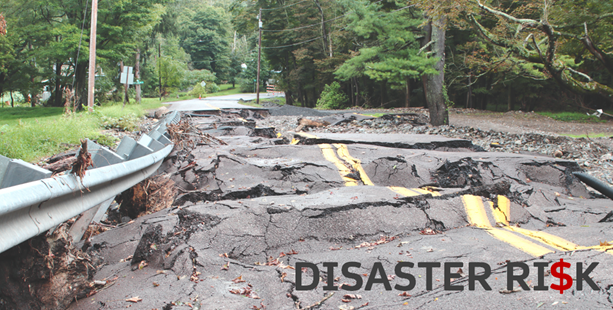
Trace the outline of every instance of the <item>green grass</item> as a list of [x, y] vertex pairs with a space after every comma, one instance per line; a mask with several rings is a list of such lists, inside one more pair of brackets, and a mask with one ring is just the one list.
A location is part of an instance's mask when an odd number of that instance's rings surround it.
[[138, 105], [133, 102], [122, 109], [122, 103], [112, 103], [99, 107], [95, 107], [95, 113], [90, 113], [83, 111], [67, 116], [63, 114], [64, 108], [44, 107], [21, 107], [0, 109], [0, 155], [12, 158], [17, 158], [31, 162], [35, 162], [41, 159], [77, 146], [81, 139], [88, 138], [108, 145], [116, 142], [111, 137], [103, 135], [101, 129], [115, 127], [134, 129], [141, 116], [151, 109], [154, 109], [162, 105], [155, 99], [143, 99], [142, 104]]
[[585, 113], [577, 112], [535, 112], [541, 115], [549, 117], [555, 120], [567, 122], [595, 123], [603, 123], [607, 120], [603, 120], [595, 116], [587, 115]]
[[613, 135], [612, 133], [590, 133], [588, 134], [583, 134], [579, 135], [571, 134], [561, 134], [561, 135], [570, 137], [575, 138], [595, 138], [608, 137], [612, 137]]
[[206, 94], [205, 98], [206, 97], [223, 96], [227, 95], [240, 94], [240, 86], [238, 85], [234, 88], [233, 89], [231, 84], [223, 84], [221, 85], [220, 86], [220, 91], [216, 93]]
[[[260, 103], [271, 103], [279, 105], [284, 105], [285, 103], [285, 98], [283, 97], [266, 97], [261, 93], [260, 99]], [[256, 99], [252, 100], [240, 102], [241, 104], [254, 107], [264, 107], [261, 105], [256, 104]], [[298, 105], [296, 106], [300, 106], [302, 105]]]
[[[88, 138], [106, 145], [114, 145], [115, 139], [102, 133], [103, 128], [119, 128], [123, 130], [135, 130], [141, 117], [149, 111], [163, 106], [162, 102], [169, 102], [194, 98], [186, 93], [179, 93], [179, 100], [174, 94], [160, 101], [159, 98], [143, 98], [140, 104], [136, 104], [132, 98], [130, 103], [123, 108], [123, 103], [119, 102], [105, 103], [101, 106], [96, 106], [93, 114], [85, 111], [81, 111], [69, 116], [64, 116], [64, 108], [60, 107], [11, 107], [0, 108], [0, 155], [32, 162], [38, 161], [42, 158], [50, 156], [78, 146], [80, 139]], [[239, 87], [231, 88], [230, 84], [220, 85], [222, 91], [207, 96], [218, 96], [240, 93]]]
[[362, 115], [371, 116], [377, 118], [387, 114], [388, 113], [357, 113]]
[[249, 100], [251, 101], [239, 101], [240, 104], [244, 105], [258, 108], [262, 108], [264, 106], [254, 103], [257, 101], [253, 100]]

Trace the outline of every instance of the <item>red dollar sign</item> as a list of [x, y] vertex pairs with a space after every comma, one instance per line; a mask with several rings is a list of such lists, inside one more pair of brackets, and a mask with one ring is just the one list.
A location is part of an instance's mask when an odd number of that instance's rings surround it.
[[[551, 274], [552, 276], [560, 279], [560, 285], [553, 284], [552, 283], [550, 287], [554, 290], [559, 290], [562, 295], [563, 291], [568, 289], [573, 285], [573, 280], [571, 276], [564, 273], [564, 268], [570, 268], [571, 264], [566, 262], [561, 258], [560, 261], [553, 264], [551, 268]], [[564, 284], [564, 280], [566, 280], [566, 284]], [[561, 271], [558, 271], [558, 267], [559, 269]]]

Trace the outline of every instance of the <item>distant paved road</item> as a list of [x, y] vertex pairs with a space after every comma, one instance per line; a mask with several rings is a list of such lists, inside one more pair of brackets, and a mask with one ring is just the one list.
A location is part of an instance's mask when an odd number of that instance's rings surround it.
[[[211, 97], [200, 99], [192, 99], [165, 103], [170, 105], [168, 110], [187, 111], [211, 111], [223, 109], [259, 109], [254, 107], [244, 105], [237, 103], [241, 99], [246, 101], [256, 99], [256, 93], [244, 93], [242, 94], [229, 95], [223, 96]], [[262, 92], [259, 98], [269, 98], [273, 96]]]

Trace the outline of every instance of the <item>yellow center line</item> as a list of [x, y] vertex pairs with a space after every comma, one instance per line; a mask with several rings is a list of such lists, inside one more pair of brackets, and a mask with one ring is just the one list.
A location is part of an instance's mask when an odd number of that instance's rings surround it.
[[208, 103], [206, 103], [204, 104], [210, 107], [218, 110], [222, 110], [220, 108], [212, 105]]
[[493, 227], [490, 222], [485, 211], [481, 197], [470, 195], [463, 195], [462, 199], [469, 221], [472, 225], [483, 229], [495, 238], [509, 244], [518, 249], [533, 256], [538, 257], [549, 253], [553, 253], [553, 251], [518, 236], [509, 231]]
[[508, 220], [510, 217], [510, 200], [507, 198], [503, 196], [499, 195], [497, 201], [498, 199], [498, 208], [493, 208], [493, 206], [491, 206], [493, 211], [494, 218], [497, 223], [501, 223], [507, 226], [509, 225], [509, 221]]
[[374, 184], [370, 179], [361, 165], [361, 161], [351, 156], [348, 149], [346, 145], [342, 144], [333, 144], [337, 149], [337, 153], [340, 158], [351, 164], [353, 168], [359, 172], [362, 182], [366, 185], [373, 186]]
[[425, 189], [419, 188], [412, 188], [411, 190], [415, 191], [421, 194], [431, 194], [431, 195], [436, 197], [438, 196], [442, 196], [436, 191], [430, 191]]
[[319, 144], [318, 146], [321, 148], [323, 156], [327, 160], [331, 162], [336, 166], [339, 171], [339, 173], [345, 182], [345, 186], [356, 186], [358, 185], [356, 180], [345, 176], [351, 174], [351, 170], [344, 165], [338, 158], [335, 153], [334, 150], [330, 144]]
[[314, 135], [302, 132], [300, 132], [296, 134], [303, 136], [307, 138], [310, 138], [317, 139], [318, 137]]
[[472, 225], [481, 228], [491, 228], [492, 226], [488, 218], [483, 205], [481, 197], [472, 195], [462, 195], [462, 201], [465, 207], [469, 222]]
[[517, 227], [509, 226], [508, 220], [510, 213], [510, 200], [504, 196], [498, 195], [498, 209], [493, 208], [493, 204], [490, 205], [496, 221], [505, 225], [504, 228], [510, 231], [516, 232], [540, 242], [561, 251], [573, 251], [579, 249], [578, 245], [562, 238], [545, 232], [529, 230]]
[[407, 197], [419, 196], [420, 194], [412, 190], [402, 187], [389, 186], [388, 188], [396, 193], [404, 196]]
[[573, 251], [583, 249], [592, 249], [605, 252], [613, 255], [613, 252], [606, 252], [609, 250], [613, 249], [613, 246], [595, 246], [587, 247], [578, 245], [563, 238], [541, 231], [535, 231], [513, 226], [509, 226], [508, 219], [510, 215], [510, 200], [506, 197], [499, 195], [498, 198], [498, 209], [493, 208], [493, 203], [490, 203], [496, 222], [505, 224], [504, 229], [515, 232], [531, 238], [544, 244], [561, 251]]

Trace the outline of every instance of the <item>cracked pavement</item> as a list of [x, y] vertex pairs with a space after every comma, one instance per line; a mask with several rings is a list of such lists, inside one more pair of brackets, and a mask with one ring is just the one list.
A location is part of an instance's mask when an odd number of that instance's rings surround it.
[[[190, 117], [193, 124], [228, 143], [224, 145], [196, 145], [193, 149], [174, 151], [159, 170], [170, 175], [180, 192], [172, 208], [151, 214], [93, 237], [88, 250], [99, 267], [94, 279], [107, 282], [96, 294], [72, 304], [71, 309], [115, 309], [129, 306], [140, 309], [305, 309], [395, 309], [554, 308], [564, 306], [575, 308], [611, 308], [613, 304], [613, 245], [611, 200], [585, 187], [571, 172], [582, 170], [575, 162], [540, 156], [486, 152], [469, 141], [429, 135], [380, 135], [277, 133], [272, 128], [256, 128], [258, 114], [240, 112]], [[599, 263], [589, 275], [599, 289], [594, 289], [584, 281], [582, 291], [575, 284], [563, 294], [556, 290], [538, 291], [533, 287], [560, 283], [560, 279], [549, 274], [549, 266], [541, 284], [535, 262], [557, 263], [561, 258], [572, 265], [563, 271], [575, 278], [577, 263]], [[530, 267], [525, 289], [507, 291], [508, 264], [525, 261]], [[469, 291], [469, 263], [484, 262], [491, 267], [487, 291], [479, 282]], [[296, 263], [310, 263], [318, 266], [319, 277], [313, 278], [313, 268], [300, 269], [302, 285], [319, 282], [315, 289], [298, 290], [296, 280]], [[416, 265], [402, 269], [414, 276], [414, 287], [406, 292], [394, 288], [410, 283], [395, 270], [399, 262], [411, 262]], [[445, 263], [453, 263], [447, 273], [458, 274], [449, 285], [464, 287], [462, 291], [445, 290]], [[364, 283], [358, 291], [332, 290], [326, 286], [356, 285], [356, 276]], [[423, 263], [441, 263], [428, 278], [427, 269], [417, 265]], [[343, 274], [342, 265], [355, 261], [350, 274]], [[125, 300], [136, 296], [143, 299], [135, 304]], [[335, 268], [323, 266], [325, 262], [339, 263]], [[358, 300], [345, 294], [358, 294]]]

